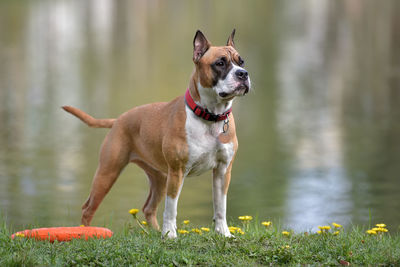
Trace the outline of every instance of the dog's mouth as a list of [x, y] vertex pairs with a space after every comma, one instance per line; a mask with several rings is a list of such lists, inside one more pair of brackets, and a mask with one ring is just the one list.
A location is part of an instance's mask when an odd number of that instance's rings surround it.
[[225, 92], [221, 92], [220, 91], [219, 96], [227, 100], [231, 100], [232, 99], [236, 96], [242, 96], [246, 95], [249, 91], [250, 88], [249, 87], [248, 83], [240, 83], [233, 91], [229, 93]]
[[249, 86], [247, 82], [243, 83], [238, 85], [240, 86], [236, 87], [235, 91], [241, 93], [242, 95], [246, 95], [249, 91]]
[[220, 92], [219, 95], [220, 97], [225, 98], [229, 96], [230, 95], [232, 95], [225, 92]]

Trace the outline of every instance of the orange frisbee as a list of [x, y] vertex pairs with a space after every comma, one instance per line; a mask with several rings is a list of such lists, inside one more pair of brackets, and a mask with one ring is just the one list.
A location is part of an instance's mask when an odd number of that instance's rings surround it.
[[59, 227], [43, 228], [39, 228], [28, 230], [20, 231], [15, 233], [10, 237], [13, 239], [19, 236], [29, 238], [33, 238], [37, 240], [48, 240], [53, 243], [55, 240], [62, 241], [69, 241], [73, 239], [83, 239], [87, 240], [90, 238], [107, 238], [112, 236], [113, 232], [107, 228], [99, 227], [89, 227], [80, 226], [78, 227]]

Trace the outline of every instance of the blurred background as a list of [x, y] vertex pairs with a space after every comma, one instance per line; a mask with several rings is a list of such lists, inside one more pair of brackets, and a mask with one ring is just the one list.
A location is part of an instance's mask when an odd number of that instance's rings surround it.
[[[346, 225], [384, 222], [393, 230], [398, 230], [400, 217], [400, 1], [353, 0], [349, 1], [310, 0], [294, 1], [160, 1], [121, 1], [102, 0], [80, 1], [20, 1], [2, 0], [0, 4], [0, 212], [9, 224], [17, 228], [32, 224], [43, 226], [80, 225], [81, 206], [88, 196], [93, 175], [97, 166], [99, 148], [108, 129], [91, 129], [61, 109], [62, 104], [76, 106], [96, 117], [115, 117], [132, 107], [151, 102], [168, 101], [185, 92], [192, 69], [192, 42], [196, 30], [200, 28], [214, 45], [224, 45], [232, 29], [236, 28], [236, 44], [252, 80], [254, 91], [244, 98], [236, 99], [233, 109], [236, 119], [239, 143], [228, 200], [228, 219], [244, 214], [259, 216], [260, 220], [270, 220], [299, 231], [314, 229], [319, 225], [334, 222]], [[130, 220], [129, 208], [142, 208], [148, 192], [147, 178], [138, 167], [129, 164], [95, 215], [93, 225], [107, 225], [116, 230]], [[189, 219], [196, 225], [211, 224], [212, 206], [211, 172], [199, 177], [186, 179], [178, 207], [178, 221]], [[163, 203], [158, 214], [162, 220]]]

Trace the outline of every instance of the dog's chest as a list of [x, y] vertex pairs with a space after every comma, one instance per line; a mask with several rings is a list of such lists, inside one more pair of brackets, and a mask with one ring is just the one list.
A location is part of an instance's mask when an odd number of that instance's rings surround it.
[[189, 153], [189, 157], [186, 166], [185, 176], [192, 176], [199, 175], [206, 171], [217, 167], [219, 164], [228, 165], [232, 159], [234, 152], [233, 143], [221, 143], [218, 138], [219, 134], [221, 134], [223, 122], [207, 122], [202, 119], [195, 116], [191, 110], [186, 107], [186, 112], [187, 116], [185, 126], [187, 140]]

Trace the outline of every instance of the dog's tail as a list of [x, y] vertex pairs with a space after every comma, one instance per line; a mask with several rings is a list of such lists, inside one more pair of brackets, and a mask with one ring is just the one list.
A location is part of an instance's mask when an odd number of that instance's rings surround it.
[[66, 111], [72, 114], [88, 125], [89, 127], [98, 128], [110, 128], [114, 125], [115, 119], [98, 119], [94, 118], [81, 110], [77, 108], [69, 106], [63, 106], [62, 108]]

